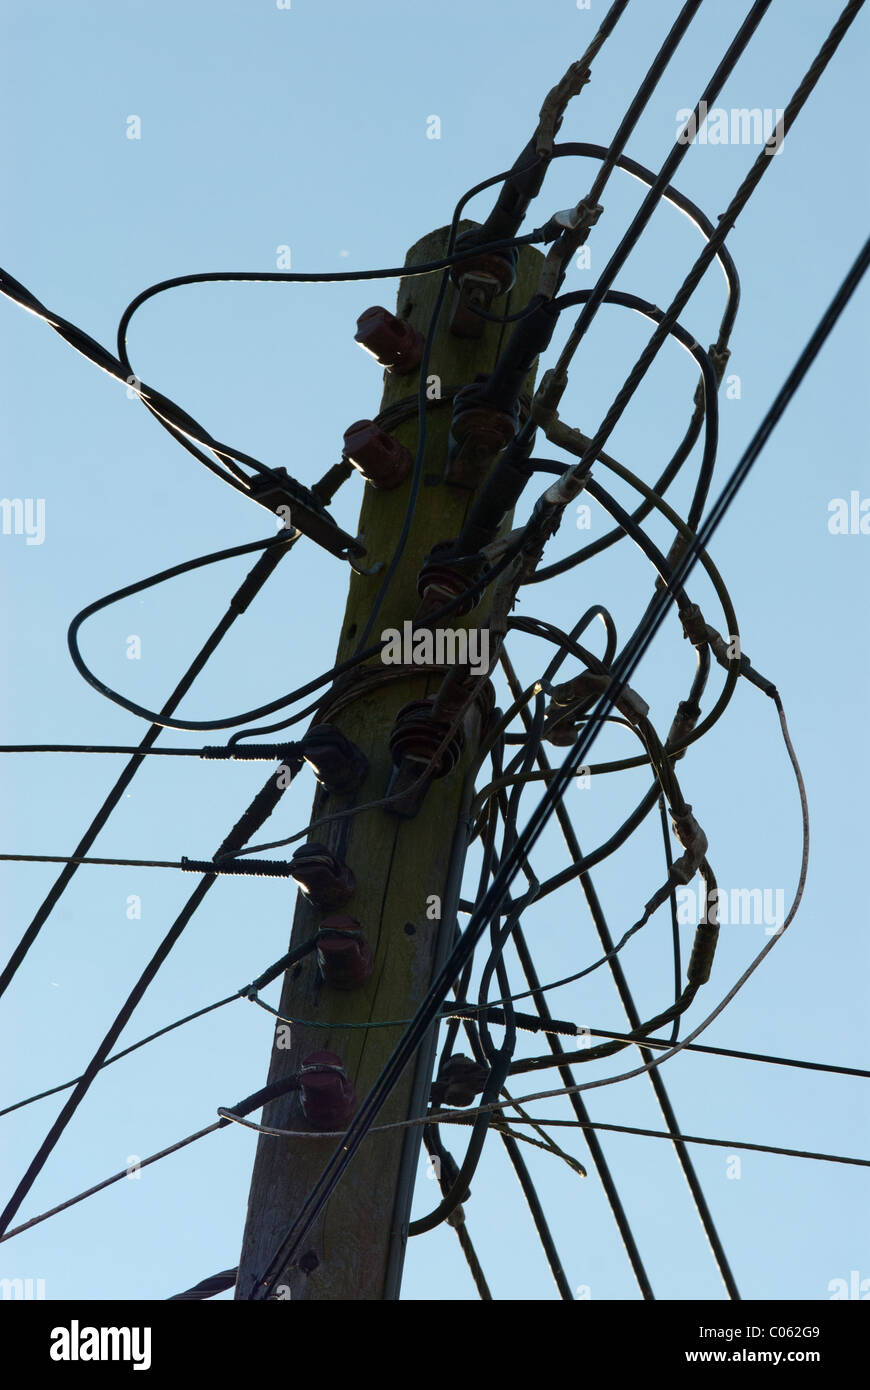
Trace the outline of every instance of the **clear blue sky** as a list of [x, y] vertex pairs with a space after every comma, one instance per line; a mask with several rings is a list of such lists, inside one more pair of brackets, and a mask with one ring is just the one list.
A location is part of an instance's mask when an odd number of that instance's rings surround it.
[[[49, 306], [112, 348], [119, 313], [143, 286], [196, 270], [276, 269], [276, 247], [290, 245], [294, 271], [397, 265], [415, 239], [446, 221], [464, 189], [510, 164], [531, 133], [543, 96], [585, 47], [607, 7], [579, 10], [572, 0], [394, 1], [220, 0], [94, 0], [75, 6], [4, 0], [0, 15], [6, 74], [0, 99], [4, 197], [0, 262]], [[861, 794], [867, 780], [867, 536], [829, 533], [830, 500], [866, 495], [867, 286], [856, 297], [718, 534], [713, 550], [734, 599], [747, 654], [780, 687], [808, 784], [814, 838], [807, 894], [796, 922], [704, 1042], [838, 1063], [866, 1066], [867, 922]], [[71, 616], [96, 597], [186, 558], [267, 535], [260, 514], [178, 448], [139, 404], [36, 320], [1, 302], [3, 496], [45, 500], [45, 540], [0, 536], [6, 607], [2, 741], [138, 742], [145, 726], [83, 684], [68, 658], [65, 635]], [[226, 441], [312, 482], [338, 457], [345, 425], [378, 409], [380, 373], [352, 341], [357, 315], [394, 288], [207, 285], [166, 294], [135, 319], [129, 347], [134, 368]], [[729, 240], [743, 283], [729, 371], [740, 375], [741, 398], [722, 401], [717, 493], [864, 239], [867, 15], [860, 16]], [[232, 1127], [0, 1247], [0, 1276], [44, 1278], [47, 1297], [163, 1298], [237, 1262], [255, 1139]], [[27, 958], [0, 1014], [4, 1104], [78, 1074], [193, 884], [181, 873], [83, 867]], [[271, 1035], [268, 1017], [241, 1001], [114, 1066], [97, 1080], [22, 1208], [23, 1220], [201, 1126], [264, 1079]], [[730, 1150], [693, 1148], [693, 1158], [744, 1297], [828, 1299], [831, 1280], [870, 1277], [864, 1170], [744, 1153], [740, 1179], [727, 1177]], [[680, 764], [684, 790], [709, 836], [711, 859], [722, 885], [794, 890], [800, 858], [799, 804], [771, 702], [744, 685], [715, 731]], [[662, 1071], [684, 1132], [858, 1155], [867, 1149], [864, 1081], [684, 1053]], [[270, 700], [331, 664], [348, 575], [340, 563], [309, 546], [285, 563], [198, 681], [183, 711], [203, 719]], [[126, 1043], [239, 987], [286, 949], [293, 897], [273, 882], [221, 882], [188, 928], [123, 1035]], [[163, 701], [246, 571], [244, 559], [191, 576], [110, 609], [84, 631], [85, 656], [108, 682], [152, 708]], [[151, 758], [91, 852], [117, 857], [208, 857], [263, 779], [258, 768]], [[720, 1299], [724, 1292], [671, 1146], [651, 1138], [602, 1138], [658, 1298]], [[69, 854], [122, 766], [117, 758], [4, 758], [3, 847], [8, 852]], [[558, 1138], [590, 1168], [585, 1183], [549, 1156], [527, 1150], [571, 1283], [604, 1300], [639, 1296], [582, 1136], [563, 1129]], [[468, 1221], [496, 1299], [539, 1300], [557, 1296], [514, 1177], [494, 1140], [474, 1181]], [[841, 8], [828, 0], [776, 0], [719, 101], [723, 107], [783, 108]], [[561, 138], [606, 143], [680, 6], [633, 1], [564, 122]], [[651, 101], [627, 151], [656, 169], [747, 8], [706, 3]], [[668, 345], [611, 440], [611, 451], [653, 482], [686, 426], [696, 375], [686, 355]], [[569, 626], [591, 601], [608, 604], [625, 638], [651, 594], [650, 567], [626, 541], [593, 563], [524, 597], [521, 610]], [[634, 315], [603, 310], [577, 357], [561, 414], [591, 434], [649, 333]], [[616, 284], [666, 306], [702, 243], [686, 219], [663, 207]], [[529, 912], [526, 929], [543, 979], [556, 979], [598, 953], [576, 884]], [[660, 836], [654, 819], [593, 878], [616, 935], [662, 879]], [[476, 1296], [452, 1231], [443, 1227], [409, 1245], [403, 1298], [441, 1301]], [[634, 680], [664, 735], [691, 678], [692, 654], [671, 619]], [[689, 151], [677, 183], [716, 220], [757, 150], [709, 143]], [[591, 848], [620, 823], [647, 783], [633, 771], [571, 794], [581, 844]], [[666, 911], [623, 954], [640, 1012], [656, 1012], [672, 983]], [[2, 864], [4, 959], [57, 875], [57, 865]], [[16, 1184], [63, 1100], [54, 1097], [1, 1120], [3, 1192]], [[571, 269], [570, 287], [591, 285], [641, 198], [638, 184], [617, 173], [608, 187], [587, 270]], [[687, 1018], [699, 1022], [766, 941], [762, 925], [723, 928], [713, 977]], [[609, 974], [552, 995], [553, 1013], [607, 1029], [625, 1025]], [[648, 1080], [590, 1092], [593, 1119], [661, 1128]], [[585, 195], [596, 166], [565, 159], [552, 171], [529, 226]], [[682, 317], [703, 345], [716, 337], [724, 283], [714, 267]], [[307, 781], [281, 802], [276, 835], [305, 824], [311, 789]], [[353, 531], [362, 487], [357, 479], [335, 501], [336, 519]], [[555, 830], [535, 855], [541, 877], [566, 862]], [[540, 649], [520, 640], [513, 649], [524, 677], [540, 670]], [[554, 559], [579, 544], [570, 516], [551, 546]], [[421, 1167], [414, 1212], [429, 1210], [435, 1191]], [[693, 589], [718, 626], [706, 580]], [[141, 637], [142, 660], [125, 658], [129, 635]], [[441, 140], [426, 139], [428, 116], [441, 117]], [[142, 898], [141, 920], [125, 915], [130, 894]], [[166, 734], [165, 746], [189, 746], [195, 735]], [[128, 116], [141, 118], [141, 140], [127, 139]], [[686, 509], [689, 475], [671, 499]], [[599, 747], [625, 748], [615, 731]], [[562, 1100], [539, 1113], [570, 1114]], [[592, 536], [607, 524], [594, 507]]]

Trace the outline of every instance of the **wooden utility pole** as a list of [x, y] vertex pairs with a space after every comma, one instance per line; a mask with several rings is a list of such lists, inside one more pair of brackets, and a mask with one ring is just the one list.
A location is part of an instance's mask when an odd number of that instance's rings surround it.
[[[351, 867], [357, 885], [342, 911], [357, 919], [375, 960], [368, 983], [350, 992], [326, 987], [312, 953], [285, 974], [280, 1006], [281, 1017], [331, 1023], [333, 1028], [278, 1025], [271, 1054], [270, 1083], [297, 1073], [305, 1056], [323, 1049], [337, 1054], [362, 1101], [401, 1036], [402, 1026], [366, 1028], [373, 1021], [410, 1019], [453, 943], [466, 828], [461, 811], [475, 744], [473, 716], [462, 757], [451, 773], [432, 782], [416, 816], [403, 819], [380, 807], [345, 817], [313, 831], [311, 836]], [[369, 1136], [338, 1186], [299, 1258], [280, 1278], [277, 1296], [298, 1300], [379, 1300], [397, 1298], [415, 1173], [420, 1158], [421, 1128]], [[485, 322], [479, 338], [462, 338], [449, 331], [455, 287], [449, 286], [427, 369], [427, 443], [422, 482], [408, 541], [367, 645], [378, 642], [384, 629], [399, 629], [418, 612], [417, 575], [434, 544], [457, 537], [476, 494], [442, 482], [451, 418], [450, 394], [493, 369], [512, 327]], [[263, 1136], [258, 1141], [235, 1298], [251, 1299], [291, 1222], [337, 1145], [334, 1138], [292, 1140]], [[393, 766], [388, 742], [399, 707], [437, 691], [443, 677], [422, 671], [364, 688], [324, 717], [364, 752], [371, 766], [360, 788], [348, 796], [317, 790], [311, 820], [385, 798]], [[391, 561], [403, 521], [410, 482], [389, 491], [366, 484], [359, 528], [366, 549], [365, 566]], [[409, 1066], [381, 1113], [379, 1124], [426, 1111], [434, 1050], [433, 1041]], [[383, 578], [383, 569], [371, 576], [352, 575], [336, 662], [353, 655]], [[388, 431], [414, 454], [417, 436], [418, 369], [405, 376], [386, 372], [381, 410], [408, 400], [407, 414]], [[397, 315], [425, 334], [435, 302], [440, 275], [401, 280]], [[530, 248], [520, 249], [515, 286], [490, 306], [503, 315], [527, 301], [536, 287], [542, 256]], [[292, 1091], [264, 1107], [263, 1124], [291, 1130], [309, 1130], [297, 1093]], [[290, 949], [311, 939], [324, 917], [299, 893]], [[447, 228], [424, 237], [408, 254], [406, 264], [426, 263], [445, 254]], [[490, 610], [487, 595], [467, 617], [445, 617], [444, 627], [483, 626]], [[431, 1183], [432, 1206], [441, 1199], [437, 1183]], [[369, 665], [385, 669], [377, 657]]]

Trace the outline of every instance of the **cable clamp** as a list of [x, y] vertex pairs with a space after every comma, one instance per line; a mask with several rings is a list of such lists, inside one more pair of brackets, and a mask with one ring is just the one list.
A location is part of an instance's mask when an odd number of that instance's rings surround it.
[[[696, 702], [685, 700], [680, 702], [665, 743], [666, 751], [670, 751], [676, 744], [681, 743], [692, 733], [701, 714], [700, 706]], [[686, 749], [681, 749], [673, 756], [677, 758], [683, 757]]]
[[686, 804], [684, 810], [678, 813], [670, 808], [673, 830], [678, 840], [687, 852], [674, 862], [669, 876], [670, 880], [684, 886], [691, 881], [705, 857], [708, 847], [708, 842], [705, 832], [692, 814], [691, 806]]
[[279, 506], [289, 506], [291, 525], [317, 544], [339, 558], [364, 554], [365, 550], [357, 541], [338, 526], [327, 510], [310, 490], [288, 474], [284, 468], [274, 468], [259, 474], [250, 481], [247, 495], [274, 514]]
[[[753, 667], [748, 657], [741, 651], [737, 634], [729, 638], [728, 643], [718, 631], [707, 624], [707, 639], [717, 661], [724, 669], [729, 670], [736, 664], [741, 675], [771, 698], [775, 699], [778, 693], [776, 685]], [[732, 650], [736, 646], [737, 650]]]
[[551, 368], [545, 372], [531, 403], [530, 416], [549, 437], [549, 432], [558, 422], [557, 404], [568, 385], [567, 372]]
[[561, 510], [576, 498], [585, 488], [589, 471], [579, 472], [574, 468], [570, 468], [547, 488], [543, 495], [544, 504]]
[[601, 206], [582, 199], [576, 207], [556, 214], [547, 228], [554, 224], [563, 228], [560, 235], [548, 252], [540, 274], [537, 292], [546, 299], [552, 301], [564, 279], [567, 262], [577, 246], [584, 243], [590, 229], [595, 225], [603, 210]]
[[723, 345], [713, 344], [708, 348], [708, 355], [714, 368], [716, 375], [718, 384], [721, 385], [727, 365], [731, 355], [730, 349]]
[[[693, 603], [680, 610], [679, 616], [683, 627], [685, 637], [697, 648], [704, 646], [710, 641], [709, 634], [711, 630], [708, 625], [698, 604]], [[673, 547], [667, 558], [672, 566]]]
[[564, 112], [571, 98], [580, 93], [591, 77], [591, 71], [587, 63], [582, 60], [574, 61], [560, 80], [550, 91], [545, 98], [540, 109], [538, 126], [535, 135], [535, 143], [536, 155], [550, 159], [552, 155], [555, 136], [562, 122]]
[[[602, 694], [610, 682], [609, 674], [586, 671], [571, 681], [552, 687], [552, 704], [548, 714], [555, 713], [554, 707], [567, 711], [557, 722], [563, 725], [573, 712]], [[649, 706], [631, 687], [624, 685], [614, 701], [616, 707], [634, 726], [646, 719], [649, 713]], [[555, 741], [550, 734], [549, 741]]]
[[[666, 562], [673, 575], [682, 559], [690, 543], [684, 536], [677, 534], [666, 556]], [[655, 582], [656, 592], [671, 591], [671, 582], [666, 583], [662, 576], [658, 575]]]
[[581, 200], [576, 206], [556, 212], [550, 220], [552, 224], [570, 232], [589, 229], [596, 224], [603, 210], [601, 205], [591, 203], [587, 200]]

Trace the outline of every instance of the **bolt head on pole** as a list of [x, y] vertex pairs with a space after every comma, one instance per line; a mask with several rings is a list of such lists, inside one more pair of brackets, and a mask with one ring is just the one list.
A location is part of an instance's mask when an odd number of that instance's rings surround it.
[[450, 332], [457, 337], [467, 339], [478, 339], [483, 336], [485, 321], [474, 309], [490, 312], [494, 300], [508, 291], [516, 280], [517, 252], [515, 248], [507, 248], [502, 251], [473, 255], [455, 265], [451, 271], [451, 278], [458, 288], [451, 315]]

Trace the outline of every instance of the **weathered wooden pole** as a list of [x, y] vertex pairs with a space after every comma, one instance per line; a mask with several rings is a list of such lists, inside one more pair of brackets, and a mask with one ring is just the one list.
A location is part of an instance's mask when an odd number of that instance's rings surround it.
[[[401, 1024], [371, 1028], [371, 1022], [410, 1019], [455, 936], [458, 877], [466, 846], [460, 812], [475, 748], [473, 714], [462, 755], [452, 772], [432, 782], [415, 817], [405, 819], [379, 807], [333, 821], [311, 835], [351, 868], [356, 889], [341, 911], [358, 920], [375, 962], [369, 981], [353, 991], [328, 987], [312, 954], [286, 972], [280, 1004], [281, 1018], [327, 1023], [331, 1026], [277, 1025], [269, 1071], [270, 1083], [298, 1072], [305, 1057], [324, 1050], [338, 1055], [360, 1101], [374, 1082], [400, 1036]], [[292, 1300], [383, 1300], [397, 1297], [421, 1134], [420, 1127], [370, 1136], [357, 1154], [300, 1255], [278, 1282], [278, 1296]], [[456, 287], [449, 286], [427, 369], [427, 440], [422, 481], [409, 538], [367, 645], [418, 614], [417, 574], [435, 543], [457, 537], [475, 492], [443, 482], [453, 391], [492, 369], [512, 327], [486, 322], [478, 338], [459, 337], [449, 328]], [[235, 1298], [262, 1297], [261, 1277], [336, 1145], [336, 1139], [261, 1137], [258, 1142]], [[323, 715], [366, 754], [370, 769], [358, 790], [341, 796], [318, 788], [311, 820], [385, 798], [393, 767], [389, 741], [399, 707], [437, 691], [443, 676], [422, 671], [402, 672], [400, 678], [376, 683], [387, 667], [375, 656], [375, 685], [351, 685], [348, 698]], [[365, 566], [391, 561], [402, 525], [410, 482], [387, 491], [366, 485], [358, 528], [366, 547]], [[418, 368], [406, 375], [386, 372], [381, 413], [405, 400], [383, 423], [414, 455], [417, 439]], [[379, 1124], [425, 1112], [433, 1057], [433, 1047], [419, 1053], [381, 1112]], [[336, 661], [353, 655], [383, 578], [383, 570], [371, 576], [352, 574]], [[441, 280], [438, 274], [401, 280], [397, 315], [425, 334]], [[536, 286], [542, 258], [538, 251], [521, 248], [514, 287], [489, 306], [503, 315], [527, 301]], [[263, 1124], [291, 1130], [310, 1130], [298, 1091], [290, 1093], [264, 1107]], [[291, 938], [291, 949], [312, 938], [325, 917], [300, 892]], [[426, 236], [409, 251], [406, 264], [425, 263], [444, 255], [447, 228]], [[445, 617], [443, 626], [480, 628], [489, 612], [487, 597], [465, 618]], [[433, 1183], [433, 1206], [441, 1196]]]

